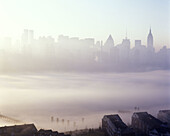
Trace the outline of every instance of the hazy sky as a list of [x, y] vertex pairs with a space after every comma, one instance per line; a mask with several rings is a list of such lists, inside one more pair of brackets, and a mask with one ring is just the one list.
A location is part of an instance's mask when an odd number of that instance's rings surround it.
[[114, 40], [116, 44], [120, 43], [125, 36], [126, 28], [127, 27], [128, 36], [131, 40], [132, 46], [135, 39], [142, 39], [142, 44], [146, 44], [146, 38], [151, 25], [153, 34], [154, 38], [154, 41], [156, 48], [163, 45], [168, 45], [170, 48], [170, 41], [168, 40], [170, 37], [170, 0], [0, 0], [0, 37], [5, 36], [10, 36], [14, 38], [19, 38], [24, 28], [33, 29], [35, 32], [35, 36], [37, 37], [41, 35], [51, 35], [56, 38], [59, 34], [61, 34], [80, 37], [80, 38], [93, 37], [97, 40], [106, 40], [109, 34], [112, 34]]

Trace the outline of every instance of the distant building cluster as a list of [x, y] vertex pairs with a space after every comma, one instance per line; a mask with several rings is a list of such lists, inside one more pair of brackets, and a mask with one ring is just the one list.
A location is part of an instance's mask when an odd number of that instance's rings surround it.
[[150, 114], [149, 114], [146, 112], [137, 112], [133, 113], [132, 117], [132, 121], [130, 126], [127, 126], [121, 119], [118, 114], [112, 115], [105, 115], [102, 120], [102, 127], [106, 133], [110, 136], [170, 136], [170, 110], [160, 110], [157, 116], [159, 118], [156, 118]]
[[58, 70], [69, 71], [67, 70], [76, 71], [141, 71], [165, 69], [170, 69], [170, 49], [164, 46], [157, 52], [155, 52], [154, 43], [154, 39], [150, 28], [149, 33], [147, 37], [147, 46], [143, 45], [142, 44], [141, 40], [135, 40], [135, 47], [131, 48], [131, 44], [130, 39], [127, 38], [123, 39], [122, 43], [117, 45], [114, 44], [114, 41], [111, 35], [108, 38], [104, 44], [101, 40], [96, 42], [94, 38], [79, 39], [78, 37], [74, 37], [70, 38], [67, 36], [60, 35], [58, 38], [57, 43], [54, 38], [50, 36], [46, 37], [44, 36], [37, 39], [34, 38], [34, 31], [25, 29], [20, 40], [13, 44], [10, 38], [5, 38], [1, 44], [3, 48], [0, 49], [0, 71], [9, 71], [26, 70], [30, 71], [43, 70]]

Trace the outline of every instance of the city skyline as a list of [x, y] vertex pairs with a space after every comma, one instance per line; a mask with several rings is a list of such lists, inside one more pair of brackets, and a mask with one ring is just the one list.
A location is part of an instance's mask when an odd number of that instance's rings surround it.
[[155, 51], [155, 45], [154, 43], [155, 39], [152, 32], [151, 27], [147, 36], [147, 44], [143, 45], [141, 40], [135, 40], [135, 46], [132, 48], [130, 39], [126, 36], [120, 44], [115, 44], [113, 37], [110, 34], [106, 41], [97, 41], [93, 38], [89, 38], [81, 39], [78, 37], [71, 37], [62, 35], [58, 36], [57, 42], [53, 37], [47, 36], [43, 36], [36, 39], [34, 37], [34, 31], [29, 29], [24, 29], [20, 40], [17, 44], [12, 44], [11, 39], [7, 37], [1, 44], [4, 48], [0, 50], [1, 59], [0, 60], [1, 64], [0, 71], [30, 71], [34, 71], [38, 70], [41, 71], [45, 70], [50, 71], [87, 71], [100, 71], [104, 72], [109, 71], [121, 72], [138, 71], [149, 71], [161, 69], [170, 69], [170, 49], [166, 46], [162, 46], [159, 51]]
[[0, 99], [0, 136], [88, 136], [104, 136], [108, 135], [113, 136], [157, 136], [170, 135], [170, 47], [170, 0], [0, 0]]
[[83, 0], [80, 2], [73, 0], [68, 1], [54, 0], [46, 1], [48, 0], [40, 1], [24, 1], [16, 0], [12, 1], [6, 0], [1, 0], [0, 11], [0, 17], [2, 21], [0, 23], [0, 37], [9, 36], [15, 39], [20, 39], [20, 34], [25, 27], [31, 29], [36, 30], [35, 37], [45, 35], [50, 35], [56, 38], [56, 36], [61, 34], [68, 35], [72, 37], [81, 37], [79, 38], [93, 37], [97, 40], [101, 40], [105, 41], [110, 33], [111, 33], [116, 44], [120, 43], [126, 35], [126, 29], [128, 38], [132, 41], [138, 39], [142, 39], [142, 44], [146, 45], [146, 35], [148, 32], [148, 28], [151, 26], [154, 34], [155, 40], [154, 42], [156, 50], [160, 49], [164, 45], [170, 48], [169, 41], [170, 34], [169, 17], [169, 6], [170, 2], [167, 0], [163, 1], [157, 0], [151, 0], [147, 1], [145, 0], [137, 2], [133, 0], [128, 1], [119, 0], [121, 1], [113, 1], [109, 0], [103, 1], [102, 0], [98, 1], [95, 0], [91, 1], [87, 1]]
[[[145, 37], [146, 37], [143, 42], [140, 38], [136, 39], [133, 38], [131, 39], [128, 37], [127, 30], [126, 30], [124, 38], [123, 36], [120, 42], [114, 42], [117, 41], [113, 36], [112, 34], [109, 34], [105, 40], [98, 39], [100, 40], [95, 39], [95, 37], [84, 37], [84, 38], [76, 36], [72, 36], [60, 34], [60, 35], [54, 37], [50, 35], [43, 35], [35, 36], [35, 31], [31, 29], [23, 29], [23, 32], [21, 33], [19, 38], [17, 39], [13, 39], [13, 38], [8, 36], [4, 37], [0, 37], [0, 49], [4, 49], [6, 45], [4, 44], [3, 46], [4, 41], [8, 40], [8, 44], [11, 44], [12, 48], [10, 49], [14, 48], [18, 50], [18, 49], [16, 48], [21, 47], [22, 43], [24, 31], [28, 31], [28, 32], [32, 33], [31, 36], [32, 40], [37, 40], [44, 37], [49, 37], [53, 39], [55, 43], [58, 43], [58, 40], [60, 36], [65, 36], [69, 38], [78, 38], [79, 40], [88, 39], [89, 39], [89, 38], [94, 40], [94, 44], [97, 44], [97, 42], [102, 42], [103, 44], [103, 46], [106, 41], [107, 41], [108, 37], [110, 37], [111, 36], [114, 43], [114, 46], [116, 46], [120, 44], [121, 42], [122, 44], [122, 40], [127, 39], [129, 39], [130, 45], [130, 47], [131, 49], [135, 47], [136, 41], [140, 41], [141, 43], [139, 44], [146, 46], [147, 48], [148, 42], [147, 44], [148, 34], [152, 32], [152, 39], [155, 39], [152, 42], [152, 43], [154, 47], [155, 52], [158, 52], [163, 46], [167, 46], [165, 47], [170, 48], [169, 45], [170, 47], [169, 43], [168, 45], [162, 44], [164, 45], [160, 45], [159, 49], [154, 42], [157, 41], [154, 34], [153, 35], [153, 30], [150, 26], [148, 29], [148, 31]], [[18, 43], [19, 45], [16, 44]], [[38, 33], [37, 31], [36, 33]]]
[[[0, 49], [8, 51], [7, 49], [9, 49], [9, 51], [16, 46], [20, 47], [20, 49], [19, 50], [25, 46], [25, 45], [30, 46], [34, 45], [35, 47], [37, 43], [35, 42], [38, 40], [40, 40], [44, 38], [47, 40], [51, 40], [51, 42], [56, 43], [56, 45], [51, 45], [56, 47], [58, 46], [57, 44], [60, 43], [61, 38], [67, 38], [62, 40], [66, 40], [68, 39], [79, 40], [92, 40], [91, 47], [95, 48], [93, 47], [97, 46], [100, 47], [104, 46], [103, 47], [108, 44], [110, 44], [109, 47], [109, 48], [113, 48], [110, 45], [113, 45], [114, 47], [118, 46], [125, 41], [128, 40], [129, 47], [127, 48], [132, 49], [137, 45], [141, 45], [151, 49], [152, 48], [154, 48], [154, 52], [158, 52], [159, 50], [165, 46], [169, 49], [168, 45], [163, 45], [159, 47], [161, 48], [156, 50], [155, 45], [155, 38], [153, 35], [152, 28], [150, 27], [147, 35], [145, 40], [147, 44], [143, 44], [143, 41], [140, 39], [134, 39], [134, 41], [132, 41], [127, 35], [127, 31], [125, 37], [122, 37], [122, 39], [120, 43], [115, 43], [115, 39], [113, 38], [112, 34], [109, 34], [106, 40], [97, 40], [93, 37], [89, 37], [83, 38], [73, 36], [73, 37], [66, 35], [62, 35], [64, 34], [58, 35], [58, 37], [57, 38], [50, 36], [52, 35], [47, 36], [43, 36], [35, 37], [35, 31], [31, 29], [24, 29], [19, 39], [15, 41], [10, 37], [7, 36], [7, 37], [0, 38]], [[68, 48], [72, 49], [70, 48], [74, 49], [75, 48], [71, 46]], [[90, 47], [87, 42], [85, 45]], [[74, 47], [74, 43], [75, 42], [71, 43]], [[77, 45], [80, 46], [82, 45]], [[108, 41], [109, 43], [107, 43]], [[69, 44], [68, 42], [67, 44]]]

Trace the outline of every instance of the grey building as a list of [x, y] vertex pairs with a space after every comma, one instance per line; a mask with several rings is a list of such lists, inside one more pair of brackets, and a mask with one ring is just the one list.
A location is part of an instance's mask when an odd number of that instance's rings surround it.
[[47, 130], [41, 129], [34, 135], [37, 136], [69, 136], [71, 135], [66, 135], [63, 133], [58, 133], [58, 131]]
[[23, 125], [19, 125], [11, 126], [0, 127], [0, 136], [34, 136], [34, 135], [37, 131], [37, 130], [34, 124], [27, 124]]
[[110, 136], [134, 136], [134, 134], [133, 130], [128, 127], [121, 119], [119, 116], [120, 115], [114, 114], [116, 115], [105, 115], [102, 120], [102, 129]]
[[153, 36], [151, 31], [151, 27], [148, 35], [147, 38], [147, 48], [153, 51], [154, 51], [153, 42]]
[[146, 112], [137, 112], [132, 115], [132, 126], [136, 132], [140, 132], [148, 136], [170, 136], [170, 130], [167, 125], [163, 123], [163, 122], [156, 118]]
[[160, 110], [158, 114], [157, 113], [157, 118], [161, 120], [163, 122], [169, 123], [168, 124], [170, 127], [170, 110]]

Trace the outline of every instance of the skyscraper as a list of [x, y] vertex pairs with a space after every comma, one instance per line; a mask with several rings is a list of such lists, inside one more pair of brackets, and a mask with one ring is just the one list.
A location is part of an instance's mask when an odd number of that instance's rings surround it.
[[153, 46], [153, 36], [151, 32], [151, 27], [147, 38], [147, 60], [146, 60], [148, 65], [153, 65], [154, 64], [154, 60], [155, 56], [154, 58], [155, 52], [155, 50]]
[[135, 40], [135, 47], [137, 47], [141, 46], [141, 40]]
[[28, 30], [28, 43], [31, 44], [33, 43], [34, 37], [34, 31], [32, 30]]
[[24, 29], [24, 31], [22, 35], [22, 44], [25, 45], [28, 43], [28, 29]]
[[103, 49], [105, 52], [109, 52], [110, 54], [110, 50], [114, 47], [114, 41], [111, 35], [109, 35], [109, 36], [105, 43], [103, 47]]
[[34, 39], [34, 31], [32, 30], [24, 29], [24, 31], [22, 35], [22, 44], [25, 45], [32, 44]]
[[153, 49], [153, 36], [151, 32], [151, 28], [150, 27], [150, 31], [147, 38], [147, 48], [149, 49]]

